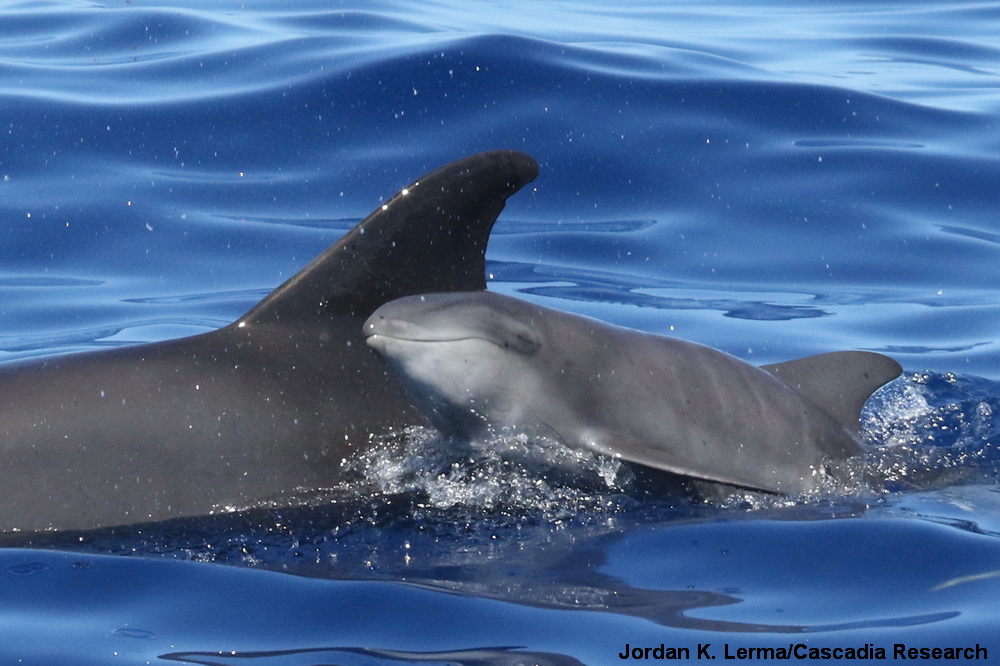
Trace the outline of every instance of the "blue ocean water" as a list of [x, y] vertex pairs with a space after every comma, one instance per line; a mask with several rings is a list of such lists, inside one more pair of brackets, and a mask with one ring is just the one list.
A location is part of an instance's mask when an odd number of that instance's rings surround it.
[[[232, 321], [397, 190], [426, 171], [466, 154], [500, 147], [526, 151], [542, 165], [540, 178], [509, 201], [488, 247], [490, 288], [614, 323], [706, 343], [760, 364], [838, 349], [870, 349], [897, 357], [907, 372], [870, 401], [862, 423], [873, 453], [857, 463], [856, 486], [789, 502], [740, 497], [721, 504], [649, 500], [608, 482], [601, 461], [507, 441], [515, 456], [486, 451], [470, 462], [457, 459], [433, 433], [417, 432], [354, 461], [363, 481], [344, 497], [304, 499], [302, 505], [83, 534], [4, 538], [0, 556], [0, 662], [33, 664], [616, 664], [625, 646], [687, 649], [692, 662], [741, 654], [763, 664], [781, 656], [767, 649], [868, 650], [852, 655], [867, 664], [899, 660], [895, 648], [981, 647], [997, 660], [1000, 400], [997, 185], [1000, 181], [1000, 4], [966, 2], [691, 3], [315, 1], [7, 2], [0, 12], [0, 361], [171, 338], [212, 329]], [[563, 456], [570, 473], [554, 474], [539, 461]]]

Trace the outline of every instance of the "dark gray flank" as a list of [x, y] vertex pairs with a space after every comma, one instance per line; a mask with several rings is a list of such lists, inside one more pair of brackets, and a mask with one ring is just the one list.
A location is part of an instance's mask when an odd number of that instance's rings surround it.
[[17, 363], [0, 368], [0, 530], [83, 529], [203, 514], [226, 508], [251, 506], [298, 489], [326, 488], [338, 482], [342, 459], [368, 442], [370, 433], [423, 422], [391, 382], [361, 336], [362, 323], [377, 307], [390, 300], [419, 292], [485, 289], [485, 248], [493, 223], [509, 197], [537, 175], [537, 164], [525, 154], [502, 151], [474, 155], [444, 166], [407, 187], [232, 325], [214, 332], [166, 342]]

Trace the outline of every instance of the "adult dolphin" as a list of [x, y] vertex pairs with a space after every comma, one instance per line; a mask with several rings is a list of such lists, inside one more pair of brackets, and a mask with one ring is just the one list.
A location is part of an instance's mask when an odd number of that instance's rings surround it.
[[870, 352], [838, 352], [757, 368], [719, 350], [690, 342], [628, 330], [495, 293], [483, 292], [413, 295], [383, 305], [365, 322], [366, 343], [390, 361], [435, 426], [449, 434], [473, 438], [486, 428], [505, 425], [530, 434], [553, 437], [569, 445], [686, 476], [775, 493], [801, 493], [819, 487], [828, 463], [863, 451], [857, 433], [861, 407], [874, 390], [901, 374], [900, 365], [890, 358]]
[[362, 323], [380, 304], [412, 293], [485, 289], [485, 250], [489, 233], [507, 198], [536, 177], [538, 166], [528, 155], [500, 150], [471, 156], [442, 167], [408, 186], [233, 324], [214, 332], [176, 340], [98, 352], [45, 358], [0, 367], [0, 530], [85, 529], [203, 514], [225, 507], [245, 507], [300, 489], [329, 487], [337, 482], [342, 458], [367, 442], [370, 433], [422, 422], [362, 340]]

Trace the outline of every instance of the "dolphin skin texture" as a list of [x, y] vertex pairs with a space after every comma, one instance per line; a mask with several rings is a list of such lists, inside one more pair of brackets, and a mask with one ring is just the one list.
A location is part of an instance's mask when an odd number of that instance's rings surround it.
[[900, 365], [890, 358], [870, 352], [836, 352], [758, 368], [718, 350], [695, 343], [628, 330], [491, 292], [414, 295], [384, 304], [364, 323], [365, 342], [387, 360], [433, 425], [449, 435], [474, 438], [490, 427], [506, 427], [680, 475], [773, 493], [792, 494], [817, 489], [826, 473], [827, 463], [862, 452], [857, 432], [860, 410], [873, 391], [901, 374]]
[[7, 364], [0, 368], [0, 531], [77, 530], [207, 514], [228, 507], [252, 506], [297, 490], [329, 487], [339, 481], [342, 458], [368, 442], [369, 434], [424, 422], [362, 339], [362, 323], [379, 305], [406, 295], [427, 292], [485, 289], [485, 251], [489, 233], [507, 198], [536, 177], [539, 168], [531, 157], [508, 150], [473, 155], [446, 165], [408, 186], [233, 324], [213, 332], [165, 342]]

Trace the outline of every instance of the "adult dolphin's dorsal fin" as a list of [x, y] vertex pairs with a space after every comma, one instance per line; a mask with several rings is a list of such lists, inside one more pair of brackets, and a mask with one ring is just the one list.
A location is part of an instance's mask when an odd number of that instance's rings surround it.
[[823, 354], [761, 367], [801, 394], [854, 434], [858, 431], [860, 412], [865, 402], [875, 390], [899, 376], [903, 369], [891, 358], [872, 352], [844, 351]]
[[472, 155], [446, 165], [417, 180], [382, 205], [316, 259], [266, 297], [237, 322], [243, 324], [310, 319], [323, 312], [366, 317], [384, 302], [408, 295], [431, 292], [480, 290], [485, 288], [485, 252], [490, 230], [509, 197], [537, 176], [538, 164], [529, 156], [515, 151], [495, 151]]

